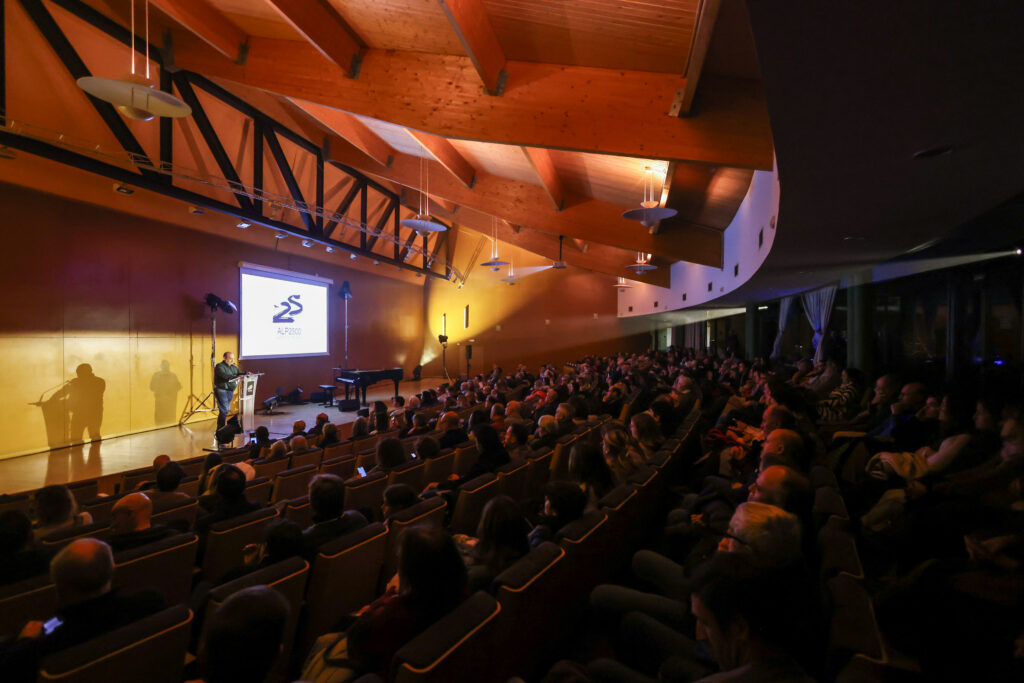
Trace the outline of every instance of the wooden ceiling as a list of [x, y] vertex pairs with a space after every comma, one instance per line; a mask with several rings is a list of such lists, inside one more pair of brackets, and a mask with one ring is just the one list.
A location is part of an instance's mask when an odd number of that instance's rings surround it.
[[[771, 169], [773, 151], [766, 106], [752, 61], [745, 7], [740, 0], [152, 0], [151, 35], [169, 65], [206, 76], [250, 104], [281, 120], [327, 151], [327, 157], [366, 174], [403, 194], [403, 218], [417, 208], [425, 158], [433, 211], [454, 225], [489, 234], [496, 216], [502, 238], [544, 255], [557, 255], [558, 236], [565, 236], [567, 262], [617, 277], [638, 251], [651, 252], [662, 265], [682, 260], [722, 267], [722, 231], [728, 226], [748, 188], [753, 169]], [[668, 204], [681, 213], [652, 231], [620, 215], [640, 202], [644, 167], [653, 167]], [[85, 3], [126, 27], [129, 15], [129, 0], [89, 0]], [[125, 49], [88, 34], [98, 53]], [[708, 51], [723, 69], [703, 69]], [[197, 164], [205, 156], [182, 135]], [[736, 48], [713, 39], [720, 31]]]

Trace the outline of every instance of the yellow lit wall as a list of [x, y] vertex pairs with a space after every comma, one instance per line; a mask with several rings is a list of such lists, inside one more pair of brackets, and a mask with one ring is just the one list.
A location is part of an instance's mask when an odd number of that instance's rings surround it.
[[[441, 375], [441, 349], [437, 337], [441, 332], [442, 314], [446, 314], [449, 343], [447, 354], [448, 371], [453, 375], [466, 372], [465, 345], [473, 339], [472, 373], [489, 371], [495, 362], [508, 371], [523, 362], [533, 369], [545, 362], [561, 363], [594, 353], [602, 354], [646, 349], [650, 343], [650, 323], [640, 320], [618, 318], [616, 314], [617, 299], [612, 277], [570, 267], [564, 270], [552, 270], [548, 260], [505, 243], [499, 243], [500, 255], [507, 260], [511, 257], [520, 281], [512, 287], [500, 282], [508, 273], [507, 267], [495, 272], [475, 264], [462, 290], [452, 283], [434, 280], [425, 285], [427, 305], [424, 347], [425, 375]], [[464, 230], [459, 233], [454, 264], [465, 273], [480, 235]], [[482, 263], [490, 254], [489, 240], [475, 260]], [[463, 327], [465, 305], [470, 306], [469, 329]]]

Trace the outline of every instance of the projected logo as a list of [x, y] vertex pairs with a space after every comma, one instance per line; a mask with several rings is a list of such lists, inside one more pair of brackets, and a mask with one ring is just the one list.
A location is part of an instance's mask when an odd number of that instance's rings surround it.
[[[273, 322], [279, 324], [291, 324], [295, 322], [295, 317], [302, 313], [304, 309], [302, 305], [299, 301], [301, 295], [295, 294], [290, 296], [275, 307], [275, 312], [272, 319]], [[277, 327], [277, 333], [281, 335], [294, 336], [301, 335], [302, 332], [301, 328], [293, 327]]]

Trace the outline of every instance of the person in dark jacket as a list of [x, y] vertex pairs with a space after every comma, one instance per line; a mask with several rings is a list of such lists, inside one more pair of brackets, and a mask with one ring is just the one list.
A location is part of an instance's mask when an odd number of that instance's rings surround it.
[[363, 528], [368, 524], [366, 518], [357, 511], [344, 509], [345, 486], [343, 480], [335, 474], [320, 474], [313, 478], [308, 488], [310, 505], [313, 511], [313, 524], [303, 531], [303, 539], [304, 555], [311, 560], [315, 555], [320, 546], [327, 542]]

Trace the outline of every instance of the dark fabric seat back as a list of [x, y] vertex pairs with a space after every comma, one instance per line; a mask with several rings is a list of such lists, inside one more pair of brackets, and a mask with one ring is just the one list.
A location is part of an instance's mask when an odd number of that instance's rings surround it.
[[282, 471], [275, 477], [273, 487], [272, 502], [276, 503], [281, 501], [295, 499], [307, 494], [309, 482], [317, 473], [317, 467], [312, 464], [302, 466]]
[[187, 604], [191, 592], [193, 573], [198, 545], [198, 538], [192, 533], [173, 535], [150, 544], [118, 553], [114, 556], [115, 568], [113, 584], [117, 587], [128, 592], [149, 588], [153, 588], [163, 594], [166, 605]]
[[251, 543], [260, 543], [264, 541], [267, 527], [279, 514], [275, 508], [262, 508], [240, 516], [217, 523], [211, 526], [207, 534], [205, 550], [202, 567], [204, 579], [215, 582], [229, 570], [243, 565], [244, 559], [244, 547]]
[[48, 574], [0, 587], [0, 638], [16, 636], [27, 621], [49, 619], [53, 614], [57, 606], [57, 594]]
[[463, 484], [458, 491], [451, 524], [452, 532], [474, 535], [483, 509], [488, 501], [500, 493], [498, 476], [488, 472]]

